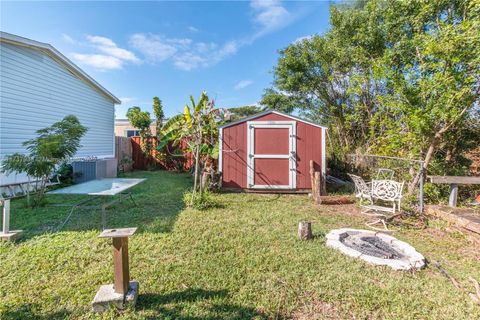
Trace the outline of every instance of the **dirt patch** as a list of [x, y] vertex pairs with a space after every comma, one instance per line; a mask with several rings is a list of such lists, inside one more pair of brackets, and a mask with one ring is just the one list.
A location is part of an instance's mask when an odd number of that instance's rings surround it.
[[342, 214], [342, 215], [351, 216], [365, 217], [365, 216], [361, 214], [360, 208], [355, 204], [342, 204], [338, 205], [320, 205], [318, 206], [319, 210], [323, 213], [335, 215]]

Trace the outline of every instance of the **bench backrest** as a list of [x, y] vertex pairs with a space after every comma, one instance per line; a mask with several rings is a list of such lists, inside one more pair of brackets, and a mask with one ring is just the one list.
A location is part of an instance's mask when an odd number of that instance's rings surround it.
[[355, 193], [357, 196], [362, 195], [367, 195], [369, 194], [371, 190], [370, 189], [364, 180], [359, 176], [351, 174], [348, 174], [348, 175], [352, 180], [354, 182], [355, 188]]
[[403, 188], [404, 182], [398, 182], [391, 180], [372, 180], [371, 186], [372, 188], [372, 197], [381, 200], [392, 201], [401, 199], [402, 195]]
[[383, 168], [379, 168], [377, 172], [376, 179], [377, 180], [391, 180], [393, 177], [395, 173], [395, 171], [390, 169]]

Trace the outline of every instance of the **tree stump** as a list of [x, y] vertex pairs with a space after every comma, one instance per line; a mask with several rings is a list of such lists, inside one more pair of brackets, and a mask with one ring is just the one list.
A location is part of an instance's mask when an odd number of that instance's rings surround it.
[[313, 238], [311, 223], [312, 222], [305, 221], [301, 221], [300, 223], [299, 221], [298, 232], [298, 236], [300, 240], [309, 240]]

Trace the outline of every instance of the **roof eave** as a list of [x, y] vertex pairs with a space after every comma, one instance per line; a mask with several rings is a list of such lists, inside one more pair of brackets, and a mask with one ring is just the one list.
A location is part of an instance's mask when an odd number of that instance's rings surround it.
[[114, 95], [102, 86], [91, 77], [65, 56], [50, 44], [40, 42], [33, 40], [8, 33], [0, 31], [0, 40], [5, 42], [28, 47], [33, 47], [44, 51], [63, 65], [71, 70], [71, 71], [84, 80], [89, 83], [98, 90], [113, 101], [116, 104], [121, 104], [121, 100]]

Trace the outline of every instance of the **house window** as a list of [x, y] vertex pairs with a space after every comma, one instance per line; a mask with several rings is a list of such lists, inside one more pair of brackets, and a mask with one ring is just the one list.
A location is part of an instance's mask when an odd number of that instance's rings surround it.
[[141, 135], [139, 133], [139, 130], [126, 130], [126, 136], [128, 137], [137, 136]]

